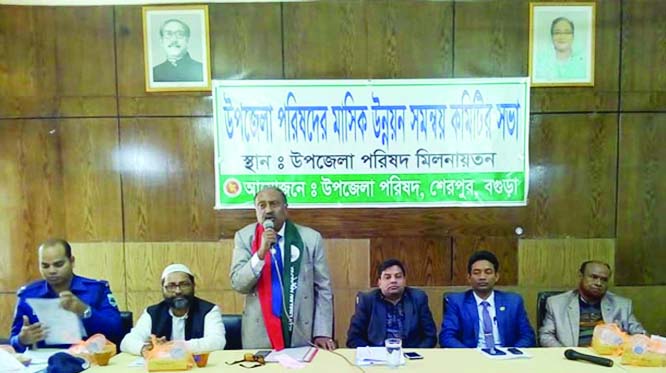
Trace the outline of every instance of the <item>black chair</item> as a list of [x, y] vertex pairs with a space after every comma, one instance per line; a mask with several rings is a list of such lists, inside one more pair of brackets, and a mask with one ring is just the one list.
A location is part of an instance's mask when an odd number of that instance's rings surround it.
[[537, 334], [543, 323], [546, 313], [546, 307], [547, 299], [552, 296], [563, 293], [563, 291], [546, 291], [537, 293], [537, 299], [536, 316], [537, 324], [536, 326]]
[[239, 350], [243, 348], [242, 345], [241, 329], [242, 323], [242, 316], [237, 314], [223, 314], [222, 318], [225, 329], [225, 333], [226, 341], [225, 350]]
[[133, 313], [130, 311], [122, 311], [120, 312], [121, 320], [121, 328], [120, 339], [124, 338], [124, 336], [130, 332], [133, 326]]
[[448, 293], [446, 292], [444, 292], [442, 296], [442, 319], [443, 321], [446, 313], [447, 305], [447, 297]]
[[118, 335], [117, 336], [117, 340], [112, 340], [116, 345], [118, 354], [120, 352], [120, 344], [125, 335], [129, 333], [133, 326], [133, 313], [129, 311], [120, 311], [121, 327]]

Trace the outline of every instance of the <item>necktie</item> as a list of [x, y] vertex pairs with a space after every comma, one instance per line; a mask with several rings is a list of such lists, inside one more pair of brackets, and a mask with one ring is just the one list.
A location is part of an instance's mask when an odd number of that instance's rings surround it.
[[481, 304], [483, 307], [482, 315], [483, 327], [483, 332], [486, 345], [486, 348], [494, 350], [495, 344], [493, 332], [493, 324], [489, 312], [488, 308], [490, 305], [487, 301], [483, 301]]
[[271, 254], [273, 258], [271, 262], [271, 271], [272, 275], [271, 278], [272, 300], [272, 313], [277, 316], [282, 316], [282, 302], [283, 297], [282, 290], [282, 284], [280, 280], [283, 272], [282, 253], [279, 244], [281, 236], [277, 234], [277, 240], [273, 246], [275, 250]]

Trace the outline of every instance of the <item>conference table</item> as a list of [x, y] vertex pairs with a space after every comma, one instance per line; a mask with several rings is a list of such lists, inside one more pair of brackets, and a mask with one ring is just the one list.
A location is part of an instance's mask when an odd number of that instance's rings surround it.
[[[313, 360], [297, 371], [322, 373], [333, 372], [440, 372], [471, 373], [527, 373], [550, 372], [554, 373], [637, 372], [647, 373], [666, 372], [666, 368], [640, 367], [619, 365], [620, 358], [612, 358], [615, 362], [613, 367], [604, 367], [584, 362], [567, 360], [564, 356], [564, 348], [540, 348], [522, 349], [531, 357], [527, 359], [499, 360], [492, 360], [474, 349], [405, 349], [405, 351], [415, 351], [423, 356], [423, 360], [408, 360], [406, 364], [394, 369], [384, 366], [364, 366], [360, 368], [349, 364], [342, 356], [354, 363], [355, 349], [337, 349], [335, 354], [322, 350], [318, 351]], [[256, 350], [226, 350], [211, 353], [206, 368], [193, 367], [191, 371], [212, 372], [251, 372], [255, 373], [282, 372], [289, 370], [276, 363], [268, 363], [264, 366], [249, 370], [238, 365], [230, 366], [224, 362], [242, 359], [245, 352], [256, 352]], [[97, 366], [85, 371], [91, 373], [146, 372], [146, 367], [129, 367], [131, 363], [137, 361], [137, 357], [122, 353], [111, 359], [108, 366]], [[595, 355], [590, 348], [575, 348], [578, 352]]]

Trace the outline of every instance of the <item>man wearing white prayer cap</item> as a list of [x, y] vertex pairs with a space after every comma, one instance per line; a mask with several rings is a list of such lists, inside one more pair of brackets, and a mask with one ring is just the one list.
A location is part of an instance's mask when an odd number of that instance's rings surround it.
[[143, 355], [145, 351], [152, 349], [151, 335], [156, 335], [158, 343], [173, 340], [184, 340], [191, 353], [197, 354], [219, 350], [223, 350], [226, 343], [225, 332], [220, 310], [218, 306], [202, 299], [195, 297], [195, 276], [185, 264], [170, 264], [164, 269], [161, 278], [163, 301], [159, 303], [148, 307], [141, 315], [134, 328], [123, 339], [120, 347], [121, 351], [136, 355]]

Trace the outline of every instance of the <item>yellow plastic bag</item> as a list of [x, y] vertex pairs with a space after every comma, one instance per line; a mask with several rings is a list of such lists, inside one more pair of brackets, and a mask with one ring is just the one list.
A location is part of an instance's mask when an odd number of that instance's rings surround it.
[[620, 329], [617, 324], [611, 323], [609, 324], [602, 324], [595, 326], [594, 332], [593, 332], [592, 347], [594, 351], [601, 355], [607, 355], [620, 356], [623, 352], [623, 345], [628, 336]]
[[106, 339], [105, 335], [99, 334], [95, 334], [84, 341], [71, 346], [68, 350], [70, 354], [82, 357], [89, 361], [91, 364], [102, 365], [107, 365], [110, 358], [116, 355], [116, 345], [112, 342]]
[[622, 358], [621, 363], [625, 365], [656, 367], [666, 366], [666, 343], [662, 340], [655, 340], [643, 335], [633, 335], [628, 338], [623, 347], [624, 352]]
[[173, 341], [162, 343], [158, 343], [156, 338], [153, 334], [152, 338], [153, 348], [145, 353], [146, 364], [147, 370], [151, 372], [156, 371], [169, 371], [190, 370], [194, 365], [194, 360], [192, 354], [188, 349], [184, 341]]

